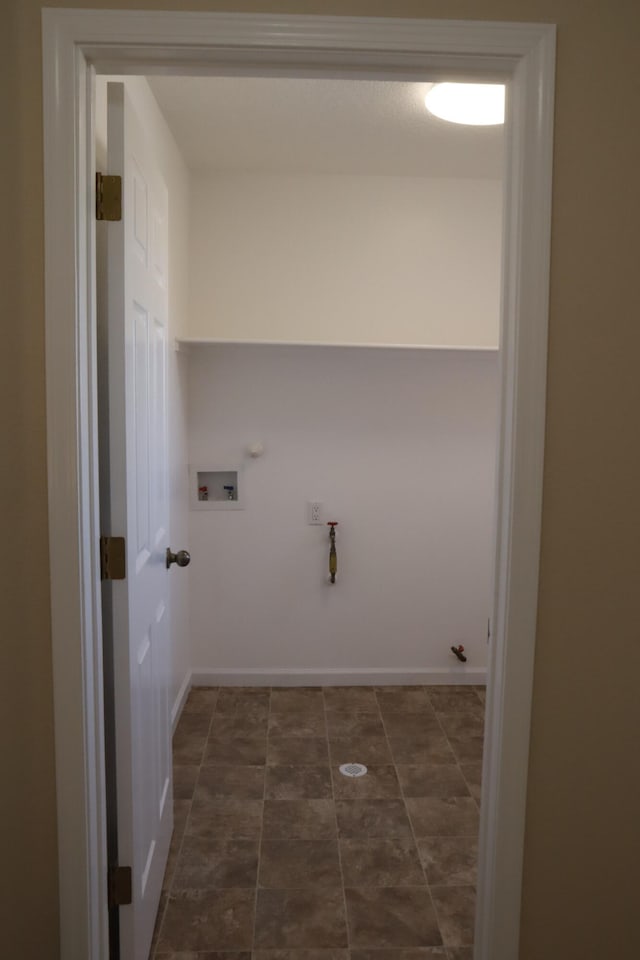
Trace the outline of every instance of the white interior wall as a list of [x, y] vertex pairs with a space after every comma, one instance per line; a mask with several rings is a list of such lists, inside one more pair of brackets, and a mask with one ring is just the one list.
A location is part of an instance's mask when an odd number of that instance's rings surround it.
[[[152, 145], [152, 151], [167, 187], [169, 208], [169, 329], [168, 370], [169, 422], [168, 426], [170, 535], [172, 549], [188, 548], [189, 536], [188, 491], [186, 479], [188, 425], [187, 420], [187, 362], [184, 355], [173, 350], [174, 339], [186, 333], [188, 312], [189, 174], [178, 147], [144, 77], [110, 77], [125, 84], [134, 107]], [[170, 602], [172, 665], [170, 684], [170, 704], [177, 705], [182, 687], [189, 675], [191, 663], [189, 644], [189, 569], [182, 569], [170, 577]], [[97, 76], [96, 81], [96, 124], [97, 158], [103, 162], [106, 155], [106, 77]]]
[[288, 176], [244, 174], [194, 178], [192, 186], [189, 337], [247, 341], [409, 344], [495, 348], [498, 344], [501, 242], [501, 183], [493, 180], [458, 180], [381, 176]]
[[[191, 619], [193, 663], [202, 681], [338, 681], [384, 679], [400, 681], [481, 679], [486, 663], [486, 627], [490, 606], [498, 363], [496, 352], [395, 350], [244, 345], [191, 347], [189, 359], [189, 450], [191, 463], [221, 467], [242, 464], [247, 507], [242, 511], [191, 511]], [[326, 520], [339, 520], [337, 584], [328, 585], [328, 528], [306, 524], [306, 501], [323, 500]], [[449, 651], [452, 644], [463, 643], [470, 659], [462, 666]], [[247, 456], [247, 446], [257, 440], [265, 444], [265, 456], [254, 460]]]
[[[497, 362], [495, 353], [263, 348], [248, 346], [169, 352], [171, 546], [191, 548], [195, 563], [170, 581], [173, 648], [172, 702], [193, 666], [201, 680], [274, 676], [340, 680], [366, 677], [476, 679], [486, 662]], [[491, 181], [432, 181], [365, 177], [223, 177], [191, 183], [178, 149], [143, 78], [123, 78], [147, 128], [170, 193], [170, 336], [358, 343], [423, 343], [494, 347], [498, 339], [500, 187]], [[246, 462], [247, 509], [241, 512], [188, 513], [187, 462], [211, 462]], [[334, 588], [326, 585], [327, 528], [306, 526], [305, 504], [320, 498], [339, 521], [339, 579]], [[264, 459], [247, 460], [245, 446], [258, 438], [268, 445]], [[470, 656], [467, 668], [448, 652], [453, 642], [463, 642]], [[98, 129], [103, 115], [104, 83], [98, 79]]]

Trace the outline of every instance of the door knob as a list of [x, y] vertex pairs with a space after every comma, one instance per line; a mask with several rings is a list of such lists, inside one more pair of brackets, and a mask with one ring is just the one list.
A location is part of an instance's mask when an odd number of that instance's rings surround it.
[[170, 548], [167, 548], [166, 553], [166, 566], [168, 570], [172, 564], [175, 563], [180, 567], [185, 567], [189, 565], [190, 561], [190, 555], [188, 551], [184, 550], [180, 550], [176, 553], [171, 552]]

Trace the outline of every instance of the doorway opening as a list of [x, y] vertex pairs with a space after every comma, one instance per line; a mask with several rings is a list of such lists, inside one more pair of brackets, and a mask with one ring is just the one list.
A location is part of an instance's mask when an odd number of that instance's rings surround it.
[[[191, 684], [240, 684], [234, 696], [179, 721], [174, 751], [178, 819], [162, 888], [158, 950], [220, 949], [227, 935], [209, 922], [194, 941], [185, 933], [192, 895], [203, 896], [212, 912], [226, 894], [257, 898], [256, 915], [245, 918], [235, 946], [250, 949], [261, 940], [260, 914], [275, 880], [257, 869], [264, 856], [328, 858], [319, 892], [313, 873], [286, 881], [310, 897], [357, 888], [402, 903], [416, 946], [472, 947], [483, 721], [480, 690], [488, 658], [499, 373], [498, 351], [504, 142], [502, 127], [461, 127], [428, 118], [423, 101], [433, 84], [349, 79], [123, 77], [125, 93], [168, 193], [168, 335], [168, 387], [166, 399], [133, 414], [132, 433], [144, 419], [149, 462], [165, 473], [171, 508], [168, 543], [187, 546], [195, 561], [188, 576], [168, 574], [171, 616], [169, 701], [175, 725]], [[344, 806], [384, 821], [320, 836], [300, 832], [299, 818], [319, 801], [334, 813]], [[110, 171], [106, 146], [108, 78], [96, 78], [96, 154], [98, 169]], [[104, 241], [114, 226], [101, 222], [98, 228], [98, 324], [109, 344]], [[248, 799], [234, 776], [265, 781], [251, 823], [230, 824], [228, 812]], [[347, 795], [334, 770], [359, 753], [370, 766], [367, 781]], [[329, 591], [326, 519], [339, 517], [340, 573]], [[318, 695], [298, 698], [291, 716], [280, 717], [284, 685], [298, 683]], [[149, 258], [160, 261], [137, 198], [134, 263], [149, 231]], [[168, 456], [154, 420], [157, 405], [171, 411]], [[368, 929], [352, 930], [351, 906], [342, 934], [353, 947], [367, 945]], [[280, 774], [284, 747], [293, 780], [304, 774], [304, 786], [270, 784]], [[113, 858], [127, 863], [131, 844], [117, 842], [113, 801]], [[456, 867], [423, 863], [443, 857], [443, 836]], [[226, 700], [252, 718], [228, 720]], [[137, 155], [132, 176], [136, 198], [143, 162]], [[272, 699], [254, 695], [252, 684], [274, 690]], [[246, 512], [234, 518], [215, 512], [233, 506]], [[233, 862], [238, 841], [249, 866]], [[385, 863], [377, 872], [362, 866], [370, 858]], [[130, 323], [140, 325], [139, 293]], [[277, 837], [268, 834], [272, 819], [280, 820]], [[316, 503], [319, 515], [308, 518], [306, 504]], [[446, 697], [433, 683], [454, 686]]]
[[[514, 597], [510, 593], [510, 586], [511, 580], [509, 575], [513, 572], [514, 557], [518, 557], [518, 551], [514, 555], [513, 548], [518, 542], [518, 536], [524, 532], [521, 527], [517, 536], [510, 523], [505, 524], [504, 520], [512, 518], [512, 511], [516, 509], [516, 504], [513, 498], [514, 490], [518, 493], [518, 502], [522, 504], [523, 493], [525, 502], [530, 498], [533, 492], [531, 488], [527, 489], [527, 484], [520, 485], [519, 481], [522, 462], [518, 462], [518, 469], [514, 470], [514, 465], [512, 458], [516, 433], [512, 428], [512, 422], [504, 418], [507, 413], [511, 419], [514, 415], [519, 419], [526, 409], [530, 414], [533, 410], [537, 411], [531, 421], [540, 424], [540, 414], [542, 409], [539, 394], [534, 390], [535, 399], [530, 408], [527, 407], [527, 396], [530, 402], [533, 398], [531, 394], [527, 394], [526, 363], [523, 367], [525, 353], [521, 353], [525, 346], [526, 340], [526, 331], [518, 327], [517, 319], [520, 315], [520, 308], [521, 302], [516, 296], [515, 307], [510, 298], [517, 292], [532, 296], [534, 287], [522, 286], [522, 279], [528, 275], [528, 269], [540, 279], [540, 261], [533, 255], [533, 251], [527, 251], [531, 256], [526, 260], [527, 269], [523, 269], [523, 258], [524, 249], [521, 234], [518, 232], [524, 212], [526, 220], [531, 225], [538, 222], [531, 209], [525, 209], [523, 206], [526, 193], [523, 189], [523, 180], [526, 181], [528, 175], [531, 182], [527, 185], [532, 186], [537, 178], [533, 175], [544, 171], [544, 157], [547, 157], [547, 153], [543, 152], [543, 158], [538, 157], [535, 150], [527, 155], [529, 159], [529, 166], [517, 165], [513, 163], [515, 156], [520, 162], [524, 156], [523, 149], [528, 142], [527, 138], [541, 134], [539, 129], [535, 124], [540, 122], [541, 115], [539, 110], [540, 104], [536, 99], [536, 95], [528, 84], [530, 77], [526, 77], [524, 73], [518, 74], [518, 67], [535, 51], [540, 72], [547, 78], [547, 73], [552, 57], [552, 42], [548, 43], [549, 39], [548, 32], [541, 28], [536, 34], [535, 39], [532, 35], [525, 53], [521, 44], [516, 53], [516, 45], [513, 35], [507, 38], [514, 51], [508, 68], [504, 71], [507, 76], [515, 81], [514, 88], [514, 100], [522, 110], [520, 116], [523, 121], [522, 127], [517, 125], [512, 128], [512, 140], [510, 156], [509, 188], [508, 190], [509, 202], [506, 220], [506, 235], [514, 240], [514, 247], [508, 246], [508, 252], [505, 274], [506, 279], [503, 285], [503, 318], [510, 315], [510, 305], [515, 309], [516, 329], [519, 334], [518, 338], [513, 336], [514, 331], [507, 322], [505, 329], [505, 358], [504, 363], [506, 374], [503, 379], [502, 416], [502, 436], [500, 444], [500, 458], [501, 470], [504, 470], [505, 460], [511, 465], [507, 474], [501, 474], [500, 520], [498, 526], [498, 549], [499, 561], [497, 567], [498, 578], [497, 589], [498, 597], [497, 618], [497, 637], [509, 636], [509, 616], [505, 617], [507, 596], [513, 601]], [[493, 824], [501, 822], [500, 796], [502, 787], [503, 765], [505, 753], [505, 746], [509, 739], [501, 729], [502, 711], [505, 704], [505, 698], [504, 694], [508, 672], [503, 661], [498, 679], [494, 686], [495, 705], [493, 710], [492, 723], [498, 731], [498, 737], [496, 741], [497, 748], [493, 755], [484, 766], [490, 770], [489, 785], [484, 793], [491, 799], [497, 801], [489, 805], [490, 819]], [[83, 87], [83, 76], [85, 80], [88, 75], [83, 73], [81, 68], [79, 77], [71, 67], [72, 61], [67, 55], [77, 41], [68, 42], [75, 29], [82, 33], [83, 37], [92, 36], [98, 39], [101, 35], [101, 31], [105, 29], [104, 15], [100, 24], [91, 24], [92, 29], [87, 33], [87, 23], [78, 23], [83, 17], [83, 12], [79, 14], [72, 14], [66, 21], [64, 37], [60, 31], [55, 31], [57, 48], [47, 48], [48, 65], [55, 64], [58, 69], [63, 64], [62, 74], [58, 73], [58, 77], [62, 75], [67, 86], [72, 89], [88, 92], [89, 88]], [[484, 951], [488, 942], [495, 942], [495, 936], [504, 938], [504, 927], [501, 935], [497, 933], [493, 919], [493, 909], [497, 899], [501, 900], [499, 891], [501, 883], [500, 871], [496, 869], [496, 861], [504, 856], [506, 852], [496, 840], [496, 835], [490, 836], [489, 832], [485, 829], [485, 843], [486, 847], [484, 860], [486, 873], [490, 879], [485, 888], [484, 896], [488, 903], [488, 910], [483, 910], [481, 914], [485, 928], [480, 939], [479, 950]], [[56, 276], [56, 270], [51, 274], [51, 263], [57, 259], [63, 260], [71, 252], [65, 245], [61, 245], [56, 255], [55, 243], [48, 243], [53, 237], [50, 231], [52, 209], [55, 210], [58, 201], [52, 201], [49, 190], [47, 196], [48, 204], [47, 215], [48, 259], [48, 269], [47, 273], [49, 284], [48, 293], [47, 312], [48, 320], [51, 315], [56, 316], [61, 302], [57, 294], [61, 295], [64, 289], [62, 284], [58, 284], [51, 278]], [[70, 110], [66, 110], [62, 103], [56, 101], [52, 114], [56, 122], [55, 127], [58, 131], [57, 135], [53, 136], [53, 128], [45, 130], [45, 137], [50, 155], [54, 157], [56, 163], [62, 160], [63, 143], [60, 139], [59, 133], [68, 129], [67, 118], [60, 116], [60, 112], [67, 113], [67, 117], [76, 120], [82, 116], [82, 96], [72, 96]], [[84, 51], [83, 56], [88, 56], [99, 64], [102, 57], [103, 69], [110, 56], [116, 58], [111, 60], [111, 66], [104, 71], [111, 74], [116, 73], [113, 64], [121, 54], [117, 41], [114, 45], [112, 34], [111, 47], [103, 46], [99, 56], [95, 48], [90, 52], [90, 43], [84, 39], [79, 43], [84, 44]], [[351, 50], [358, 48], [362, 50], [368, 49], [367, 44], [371, 44], [373, 34], [378, 26], [364, 21], [356, 25], [351, 22], [351, 26], [355, 31], [355, 36], [351, 35], [349, 42]], [[101, 913], [100, 900], [95, 889], [95, 895], [88, 900], [89, 910], [86, 917], [92, 916], [93, 920], [89, 927], [81, 927], [93, 940], [94, 944], [98, 944], [102, 936], [100, 932], [100, 917]], [[402, 39], [402, 27], [407, 25], [398, 21], [395, 41], [407, 50], [411, 49], [415, 51], [416, 45], [416, 24], [411, 24], [411, 31], [406, 33]], [[246, 27], [252, 29], [256, 26], [253, 17], [237, 20], [233, 18], [223, 18], [225, 22], [225, 29], [230, 29], [236, 38], [242, 35]], [[535, 587], [535, 571], [537, 567], [537, 554], [535, 560], [530, 556], [531, 550], [531, 540], [528, 539], [525, 552], [527, 558], [524, 566], [528, 568], [530, 574], [534, 574], [533, 578], [525, 579], [527, 586], [526, 594], [530, 608], [532, 598], [531, 589], [532, 582]], [[87, 223], [89, 241], [86, 251], [83, 243], [73, 245], [73, 249], [80, 252], [80, 260], [77, 259], [78, 253], [74, 254], [76, 265], [82, 264], [80, 270], [88, 270], [91, 274], [91, 257], [84, 259], [84, 252], [91, 253], [92, 242], [90, 225]], [[293, 50], [299, 45], [303, 34], [307, 31], [307, 38], [321, 26], [319, 21], [309, 22], [300, 17], [300, 22], [296, 22], [296, 27], [300, 32], [291, 44]], [[79, 148], [81, 161], [74, 169], [78, 169], [82, 177], [86, 177], [90, 164], [87, 168], [87, 161], [91, 155], [91, 147], [87, 147], [88, 153], [85, 154], [82, 144], [82, 137], [79, 137]], [[62, 746], [61, 756], [69, 758], [72, 751], [69, 743], [64, 736], [65, 723], [61, 722], [57, 728], [57, 736]], [[550, 104], [549, 92], [550, 88], [543, 86], [537, 88], [539, 97], [542, 89], [544, 96], [544, 110], [542, 116], [546, 123], [550, 120], [547, 111]], [[77, 239], [77, 230], [82, 234], [82, 216], [79, 226], [75, 221], [71, 225], [67, 219], [63, 218], [63, 234], [65, 229], [69, 227], [69, 235]], [[59, 637], [60, 617], [56, 618], [55, 600], [60, 584], [54, 580], [53, 586], [54, 604], [54, 635]], [[57, 400], [61, 400], [56, 389], [56, 385], [59, 381], [54, 376], [50, 393], [51, 409], [55, 411]], [[425, 48], [429, 48], [433, 52], [443, 40], [441, 36], [438, 40], [437, 33], [428, 34], [429, 38]], [[91, 351], [95, 348], [93, 339], [89, 330], [89, 339], [83, 341], [83, 356], [91, 356]], [[88, 589], [93, 582], [92, 577], [78, 580], [76, 591], [81, 594]], [[71, 637], [81, 637], [83, 645], [86, 645], [87, 631], [87, 622], [85, 621], [80, 631], [72, 631]], [[55, 508], [60, 508], [59, 498], [52, 496], [53, 518], [52, 522], [54, 527], [60, 516]], [[96, 785], [99, 797], [100, 793], [99, 774], [96, 773], [100, 766], [94, 762], [86, 767], [89, 772], [94, 771], [93, 775], [97, 775]], [[99, 754], [99, 736], [100, 730], [99, 711], [93, 714], [93, 722], [97, 725], [95, 731], [98, 736], [95, 742]], [[85, 287], [82, 283], [73, 291], [73, 296], [83, 296], [92, 286]], [[540, 373], [540, 365], [537, 361], [532, 365], [536, 370], [529, 369], [529, 373], [535, 382]], [[280, 43], [274, 44], [273, 36], [262, 49], [266, 50], [270, 44], [278, 48], [277, 57], [283, 58], [282, 50]], [[97, 674], [89, 675], [89, 683], [93, 683], [91, 697], [89, 698], [92, 704], [96, 693], [95, 678]], [[515, 928], [511, 925], [509, 935], [513, 937], [514, 928], [517, 933], [517, 910], [509, 910], [509, 917], [515, 917]], [[186, 45], [190, 42], [194, 44], [199, 41], [201, 50], [202, 33], [196, 31]], [[521, 753], [517, 762], [517, 769], [521, 771], [526, 763], [526, 751], [524, 755]], [[95, 498], [91, 488], [91, 483], [88, 477], [85, 481], [85, 488], [90, 498], [94, 496], [93, 503], [95, 509]], [[62, 341], [60, 352], [67, 360], [71, 359], [66, 352], [69, 345], [67, 341]], [[89, 94], [86, 102], [87, 116], [91, 121], [92, 113], [91, 98]], [[530, 454], [539, 469], [540, 464], [537, 458], [541, 448], [536, 447]], [[374, 60], [385, 61], [384, 44], [382, 44], [382, 50], [373, 56]], [[523, 610], [528, 605], [523, 603], [525, 597], [521, 596], [521, 605], [509, 608], [510, 615], [516, 609]], [[80, 712], [81, 724], [86, 731], [87, 717], [83, 707]], [[63, 881], [63, 917], [65, 916], [64, 905], [66, 895], [69, 891], [70, 887]], [[73, 370], [74, 376], [78, 373], [79, 367], [77, 360], [77, 353], [69, 370]], [[540, 330], [528, 331], [534, 343], [538, 341]], [[85, 422], [84, 428], [88, 429], [90, 434], [95, 438], [91, 424], [91, 418]], [[90, 949], [85, 951], [85, 955], [98, 956], [101, 948], [97, 950]], [[79, 198], [83, 196], [83, 190], [76, 191], [77, 183], [72, 190], [72, 195]], [[69, 879], [63, 857], [61, 868], [62, 876]], [[65, 809], [64, 804], [61, 810], [62, 832], [64, 832]], [[255, 48], [261, 46], [264, 36], [256, 42], [254, 35], [252, 42]], [[539, 522], [538, 513], [534, 508], [535, 520], [533, 527], [535, 531]], [[99, 838], [94, 835], [94, 849], [99, 851]], [[496, 73], [501, 73], [494, 59], [491, 69]], [[140, 55], [140, 47], [138, 47], [135, 54], [130, 57], [133, 62]], [[387, 56], [387, 66], [391, 63], [396, 55], [392, 53]], [[55, 492], [55, 461], [52, 466], [53, 474], [52, 484]], [[57, 683], [56, 694], [56, 702], [59, 702], [60, 684]], [[46, 12], [51, 14], [49, 20], [52, 24], [56, 17], [56, 12]], [[509, 496], [505, 503], [505, 475], [508, 479], [506, 486]], [[122, 34], [127, 35], [127, 28], [120, 20]], [[163, 29], [169, 26], [172, 15], [168, 15]], [[512, 737], [511, 749], [515, 744], [516, 739], [522, 741], [522, 737]], [[224, 43], [218, 35], [218, 44], [216, 56], [219, 56], [220, 42]], [[100, 818], [99, 814], [96, 822], [95, 809], [92, 815], [99, 828]], [[364, 39], [366, 32], [369, 27], [373, 32], [368, 38]], [[531, 531], [530, 524], [525, 521], [524, 526], [529, 534]], [[316, 61], [326, 54], [326, 50], [324, 54], [317, 54], [312, 58]], [[168, 32], [165, 40], [168, 44], [173, 34]], [[508, 560], [506, 560], [505, 544], [509, 544]], [[85, 454], [90, 457], [91, 445], [85, 449]], [[549, 139], [544, 142], [545, 152], [549, 147]], [[148, 72], [138, 68], [131, 71], [141, 73]], [[62, 363], [57, 372], [58, 376], [66, 363]], [[332, 47], [332, 57], [336, 57], [336, 47]], [[91, 309], [83, 315], [91, 319]], [[535, 116], [537, 120], [532, 125], [528, 122]], [[75, 410], [74, 421], [76, 423], [79, 411]], [[336, 22], [332, 21], [332, 27], [338, 27], [338, 33], [340, 28]], [[549, 129], [545, 127], [544, 135], [548, 138]], [[513, 378], [517, 368], [520, 378]], [[540, 357], [538, 352], [534, 351], [534, 359]], [[501, 566], [500, 557], [505, 561], [505, 567]], [[487, 60], [483, 64], [483, 69], [487, 71]], [[535, 485], [535, 494], [539, 494], [539, 487]], [[210, 25], [212, 28], [216, 21], [213, 17]], [[60, 646], [56, 651], [57, 656], [62, 651]], [[182, 43], [182, 55], [184, 55], [185, 44]], [[67, 289], [61, 299], [68, 295], [69, 291]], [[511, 859], [519, 862], [519, 855]], [[483, 803], [483, 810], [487, 810], [487, 804]], [[158, 30], [156, 37], [162, 33], [162, 29]], [[501, 955], [499, 949], [493, 956]], [[328, 21], [323, 21], [323, 27], [327, 26]], [[136, 40], [142, 40], [139, 32]], [[482, 45], [479, 41], [478, 50], [482, 49]], [[239, 60], [243, 59], [242, 54], [238, 54]], [[511, 881], [514, 876], [508, 871]], [[379, 45], [381, 37], [377, 37], [377, 42]], [[546, 251], [545, 242], [541, 248]], [[533, 61], [529, 58], [530, 69]], [[95, 514], [91, 522], [95, 524]], [[517, 733], [522, 734], [521, 726]], [[161, 26], [159, 20], [155, 27]], [[78, 18], [78, 22], [74, 22], [74, 17]], [[522, 517], [519, 513], [517, 514], [522, 522]], [[541, 269], [544, 275], [544, 264]], [[333, 66], [329, 71], [337, 69]], [[536, 535], [533, 542], [537, 543]], [[171, 23], [173, 29], [176, 23]], [[535, 165], [540, 160], [540, 166]], [[84, 410], [79, 412], [84, 416]], [[534, 617], [531, 626], [536, 621]], [[90, 882], [93, 876], [90, 872]], [[346, 54], [347, 61], [350, 54]], [[74, 310], [74, 317], [78, 316]], [[536, 503], [535, 496], [532, 503]], [[220, 26], [219, 19], [216, 24]], [[517, 32], [517, 27], [512, 28]], [[245, 39], [249, 36], [246, 32]], [[543, 227], [541, 222], [538, 227]], [[542, 233], [546, 236], [545, 229]], [[86, 704], [86, 699], [81, 702]], [[545, 182], [543, 176], [541, 182]], [[80, 198], [80, 206], [83, 206]], [[83, 216], [87, 214], [85, 209]], [[60, 228], [60, 220], [57, 227]], [[543, 290], [547, 286], [543, 284]], [[79, 498], [82, 502], [82, 494]], [[64, 767], [64, 759], [61, 762]], [[81, 786], [81, 792], [85, 789]], [[518, 217], [514, 216], [517, 211]], [[449, 29], [456, 29], [449, 26]], [[424, 62], [421, 68], [424, 69]], [[544, 222], [544, 215], [541, 220]], [[389, 26], [385, 22], [385, 27]], [[63, 921], [63, 930], [65, 925]]]

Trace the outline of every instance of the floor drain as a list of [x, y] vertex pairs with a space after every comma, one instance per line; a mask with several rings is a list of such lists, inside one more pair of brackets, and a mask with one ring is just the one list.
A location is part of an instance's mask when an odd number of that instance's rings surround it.
[[365, 765], [358, 763], [347, 763], [349, 764], [344, 764], [339, 767], [339, 771], [344, 777], [355, 778], [361, 777], [367, 774], [367, 768]]

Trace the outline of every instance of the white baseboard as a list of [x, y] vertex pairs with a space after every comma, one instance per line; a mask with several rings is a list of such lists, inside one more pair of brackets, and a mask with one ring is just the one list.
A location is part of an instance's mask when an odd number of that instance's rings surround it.
[[191, 671], [187, 671], [174, 702], [171, 711], [171, 715], [172, 733], [175, 733], [176, 728], [190, 689], [193, 683]]
[[192, 669], [190, 680], [193, 686], [277, 686], [410, 685], [439, 685], [486, 684], [487, 674], [486, 668], [470, 668], [461, 664], [459, 668], [443, 669], [405, 668], [296, 668], [259, 669], [246, 668], [210, 670], [212, 669]]

